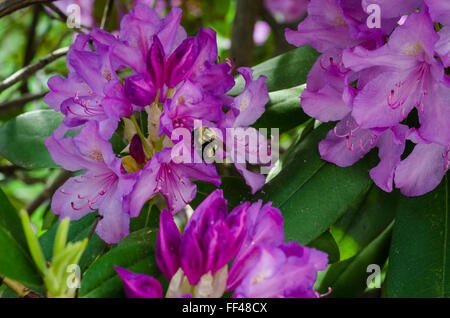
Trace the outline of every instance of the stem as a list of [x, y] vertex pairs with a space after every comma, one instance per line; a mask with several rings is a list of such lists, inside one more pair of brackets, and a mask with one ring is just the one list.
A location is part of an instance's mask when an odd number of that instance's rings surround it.
[[54, 0], [3, 0], [5, 1], [0, 1], [0, 18], [13, 12], [31, 5], [42, 3], [46, 3], [56, 1]]
[[97, 214], [95, 222], [88, 236], [88, 240], [90, 240], [92, 237], [97, 227], [100, 220], [104, 218], [102, 217], [104, 216], [98, 215]]
[[67, 54], [69, 47], [65, 47], [56, 50], [52, 52], [46, 56], [31, 64], [30, 64], [14, 73], [7, 78], [0, 82], [0, 92], [1, 92], [20, 81], [28, 78], [38, 71], [59, 58]]
[[0, 103], [0, 116], [8, 113], [15, 110], [20, 109], [28, 102], [43, 98], [47, 93], [48, 92], [44, 92], [42, 93], [35, 94], [25, 93], [21, 94], [21, 96], [16, 99], [11, 101], [7, 101]]
[[144, 148], [145, 148], [146, 158], [149, 159], [149, 156], [154, 153], [153, 152], [150, 147], [147, 140], [144, 135], [134, 115], [133, 114], [130, 118], [133, 123], [140, 138]]
[[40, 298], [43, 296], [39, 294], [32, 291], [28, 288], [22, 284], [6, 277], [3, 278], [3, 283], [11, 289], [18, 297], [23, 298]]

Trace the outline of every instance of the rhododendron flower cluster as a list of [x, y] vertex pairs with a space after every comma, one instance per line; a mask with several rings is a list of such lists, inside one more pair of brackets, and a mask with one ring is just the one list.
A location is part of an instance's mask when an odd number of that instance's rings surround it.
[[[226, 291], [233, 292], [233, 297], [268, 298], [282, 297], [311, 298], [320, 296], [313, 289], [317, 276], [317, 272], [326, 269], [328, 262], [327, 254], [311, 248], [303, 247], [295, 242], [284, 243], [283, 219], [279, 210], [272, 207], [270, 203], [263, 206], [261, 201], [251, 204], [247, 202], [237, 207], [228, 214], [226, 201], [221, 190], [216, 190], [199, 205], [189, 220], [182, 235], [168, 210], [162, 211], [156, 249], [157, 263], [161, 271], [170, 283], [165, 296], [171, 298], [193, 297], [197, 298], [214, 297], [221, 297]], [[123, 280], [127, 298], [163, 298], [163, 288], [155, 278], [116, 267], [116, 270]], [[228, 264], [234, 259], [230, 269]]]
[[[286, 30], [287, 41], [297, 46], [310, 45], [322, 53], [308, 75], [307, 88], [300, 99], [305, 113], [323, 122], [340, 121], [318, 147], [322, 158], [343, 167], [351, 166], [374, 148], [378, 148], [380, 163], [370, 171], [370, 176], [379, 187], [388, 192], [393, 191], [393, 183], [407, 196], [423, 195], [437, 187], [450, 167], [450, 79], [445, 68], [450, 66], [450, 7], [447, 1], [433, 0], [396, 1], [370, 0], [311, 0], [308, 9], [308, 16], [298, 27], [298, 31]], [[369, 16], [372, 5], [379, 7], [380, 17]], [[379, 18], [379, 27], [375, 27], [370, 23], [372, 18]], [[410, 154], [405, 145], [410, 143], [416, 145]]]
[[[44, 100], [51, 107], [65, 116], [62, 124], [45, 142], [55, 162], [70, 171], [84, 171], [81, 175], [71, 178], [55, 192], [52, 202], [53, 213], [76, 220], [97, 209], [102, 217], [96, 231], [107, 243], [115, 243], [128, 234], [130, 217], [137, 217], [146, 201], [159, 194], [164, 197], [169, 212], [174, 215], [192, 201], [196, 194], [196, 185], [190, 180], [204, 180], [219, 187], [221, 180], [214, 165], [205, 161], [177, 162], [172, 159], [174, 147], [190, 153], [193, 159], [204, 155], [193, 150], [196, 145], [183, 139], [175, 132], [182, 127], [190, 135], [199, 131], [202, 139], [207, 126], [220, 132], [230, 128], [247, 128], [261, 116], [269, 99], [264, 77], [253, 79], [252, 70], [244, 68], [238, 70], [246, 79], [246, 87], [240, 95], [233, 97], [225, 95], [235, 85], [231, 62], [219, 63], [215, 32], [211, 29], [200, 29], [197, 35], [188, 37], [180, 25], [181, 9], [175, 8], [164, 18], [148, 6], [140, 3], [122, 19], [118, 37], [98, 28], [94, 29], [88, 34], [79, 34], [70, 48], [67, 57], [68, 77], [64, 78], [59, 76], [52, 77], [48, 83], [50, 90]], [[235, 162], [236, 167], [254, 192], [265, 184], [265, 176], [247, 170], [245, 162]], [[128, 143], [120, 154], [114, 152], [110, 139], [117, 136], [117, 130], [123, 131]], [[216, 156], [222, 159], [232, 156], [226, 145], [223, 149], [218, 149]], [[250, 157], [254, 150], [244, 145]], [[194, 127], [197, 121], [204, 123], [199, 127]]]

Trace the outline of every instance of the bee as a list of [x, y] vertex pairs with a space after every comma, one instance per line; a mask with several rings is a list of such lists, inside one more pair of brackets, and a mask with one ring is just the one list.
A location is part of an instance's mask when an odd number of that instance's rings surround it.
[[218, 141], [215, 133], [213, 129], [207, 127], [201, 126], [203, 127], [197, 128], [194, 132], [194, 141], [195, 145], [194, 146], [197, 151], [204, 161], [209, 162], [213, 162], [218, 148]]

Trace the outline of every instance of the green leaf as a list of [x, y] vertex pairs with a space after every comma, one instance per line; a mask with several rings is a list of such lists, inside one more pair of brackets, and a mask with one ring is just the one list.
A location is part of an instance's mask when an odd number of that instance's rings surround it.
[[[249, 197], [251, 197], [250, 190], [249, 186], [245, 182], [245, 181], [242, 177], [228, 176], [221, 176], [222, 182], [220, 186], [224, 193], [224, 197], [226, 198], [228, 205], [229, 210], [230, 210], [248, 200]], [[197, 181], [197, 194], [194, 200], [190, 204], [194, 209], [210, 194], [218, 188], [213, 184], [201, 181]]]
[[30, 252], [36, 266], [39, 270], [41, 274], [45, 274], [47, 269], [46, 262], [45, 258], [42, 252], [42, 250], [37, 237], [33, 230], [30, 218], [29, 218], [28, 214], [25, 210], [21, 210], [20, 215], [26, 239], [28, 244], [28, 248]]
[[2, 226], [0, 226], [0, 275], [1, 275], [28, 285], [37, 286], [41, 285], [42, 281], [38, 271], [33, 262], [29, 254], [14, 238], [9, 231]]
[[0, 190], [0, 275], [27, 284], [35, 286], [41, 285], [42, 281], [29, 253], [24, 233], [22, 227], [21, 221], [17, 213], [1, 189]]
[[339, 261], [340, 259], [340, 253], [338, 245], [328, 230], [321, 235], [309, 244], [308, 245], [308, 246], [324, 252], [328, 254], [329, 265]]
[[[127, 145], [125, 143], [121, 137], [119, 136], [117, 132], [116, 133], [115, 132], [110, 140], [109, 140], [112, 146], [114, 153], [119, 154], [124, 150]], [[144, 115], [143, 117], [145, 117]]]
[[[266, 82], [268, 87], [269, 92], [271, 92], [294, 87], [306, 83], [307, 76], [314, 63], [319, 55], [319, 53], [310, 46], [303, 46], [271, 59], [253, 67], [254, 70], [253, 77], [257, 78], [261, 75], [265, 75], [267, 78]], [[237, 95], [242, 92], [245, 86], [245, 82], [242, 76], [240, 74], [236, 80], [236, 86], [228, 93], [231, 95]]]
[[49, 153], [44, 144], [45, 139], [50, 136], [62, 121], [63, 115], [52, 110], [40, 110], [26, 113], [25, 113], [6, 123], [0, 127], [0, 154], [10, 161], [15, 164], [29, 169], [37, 168], [58, 167], [51, 158]]
[[326, 293], [331, 286], [332, 291], [328, 298], [357, 297], [361, 295], [367, 288], [367, 280], [373, 272], [368, 272], [368, 266], [372, 264], [378, 265], [381, 269], [386, 262], [389, 252], [389, 246], [393, 227], [392, 224], [387, 229], [357, 255], [345, 261], [334, 264], [329, 267], [320, 282], [318, 289], [319, 293]]
[[131, 233], [135, 232], [144, 228], [159, 228], [159, 221], [160, 212], [156, 205], [147, 202], [142, 209], [138, 217], [130, 219], [130, 231]]
[[[70, 223], [69, 232], [67, 236], [67, 242], [78, 242], [88, 237], [96, 221], [96, 213], [91, 213], [81, 219]], [[97, 234], [94, 233], [90, 240], [86, 249], [83, 254], [82, 258], [80, 260], [79, 265], [82, 272], [97, 258], [101, 251], [106, 248], [107, 244], [100, 239]], [[45, 258], [50, 262], [52, 256], [56, 233], [60, 223], [57, 222], [44, 234], [39, 239]]]
[[390, 254], [390, 260], [387, 278], [387, 297], [450, 297], [450, 245], [449, 224], [450, 220], [449, 213], [449, 179], [447, 175], [438, 188], [424, 196], [414, 198], [402, 197], [399, 203], [398, 214], [394, 229]]
[[158, 278], [161, 274], [156, 263], [155, 250], [157, 231], [147, 228], [134, 233], [121, 241], [117, 246], [101, 257], [90, 266], [82, 279], [81, 286], [79, 293], [79, 297], [93, 298], [119, 297], [123, 296], [123, 285], [121, 280], [114, 269], [114, 265], [128, 269], [134, 272], [146, 274]]
[[303, 112], [300, 103], [300, 96], [307, 85], [301, 85], [296, 87], [270, 93], [270, 101], [266, 106], [266, 110], [253, 126], [255, 129], [264, 128], [278, 128], [280, 134], [290, 130], [298, 126], [311, 118]]
[[25, 249], [28, 247], [26, 241], [19, 216], [15, 209], [10, 202], [0, 187], [0, 226], [1, 226], [10, 233], [11, 237], [13, 237], [17, 242], [20, 245]]
[[318, 150], [318, 143], [323, 140], [333, 124], [323, 124], [293, 145], [287, 157], [280, 163], [281, 171], [257, 193], [256, 198], [262, 198], [265, 202], [272, 201], [274, 206], [281, 210], [285, 219], [285, 231], [287, 240], [293, 240], [303, 244], [309, 243], [327, 230], [329, 226], [335, 223], [349, 208], [355, 202], [363, 195], [371, 182], [368, 171], [375, 165], [373, 153], [351, 167], [342, 168], [321, 159]]
[[387, 193], [373, 184], [362, 201], [363, 202], [355, 202], [339, 221], [331, 227], [331, 233], [339, 246], [341, 261], [352, 257], [364, 248], [384, 231], [394, 219], [396, 215], [398, 201], [400, 196], [399, 192]]

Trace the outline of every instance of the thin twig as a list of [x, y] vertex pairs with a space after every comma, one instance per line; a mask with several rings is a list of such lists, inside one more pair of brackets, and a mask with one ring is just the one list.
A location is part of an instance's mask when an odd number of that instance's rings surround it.
[[4, 0], [0, 2], [0, 18], [13, 12], [31, 5], [41, 3], [47, 3], [52, 2], [57, 0]]
[[61, 186], [72, 176], [72, 172], [63, 170], [54, 180], [47, 184], [44, 190], [26, 207], [26, 211], [31, 215], [39, 206], [51, 198], [57, 189]]
[[45, 6], [49, 8], [55, 13], [57, 14], [62, 21], [66, 22], [68, 18], [68, 16], [59, 8], [52, 3], [46, 3]]
[[100, 27], [101, 29], [105, 29], [105, 27], [106, 27], [110, 17], [113, 5], [113, 0], [108, 0], [107, 4], [105, 6], [101, 22]]
[[46, 182], [46, 179], [44, 178], [33, 178], [20, 173], [15, 173], [15, 175], [19, 180], [28, 185], [31, 185], [41, 183], [41, 184]]
[[20, 81], [26, 79], [38, 71], [57, 59], [67, 54], [69, 47], [65, 47], [56, 50], [46, 56], [31, 64], [14, 73], [0, 83], [0, 93], [11, 86]]
[[97, 214], [95, 222], [88, 236], [88, 240], [90, 240], [92, 237], [97, 227], [100, 220], [104, 218], [102, 217], [104, 216], [98, 215]]
[[2, 103], [0, 103], [0, 116], [1, 116], [15, 110], [19, 109], [27, 103], [33, 101], [43, 98], [47, 93], [48, 92], [43, 92], [41, 93], [33, 94], [29, 93], [25, 94], [18, 98], [14, 100], [10, 101], [6, 101]]

